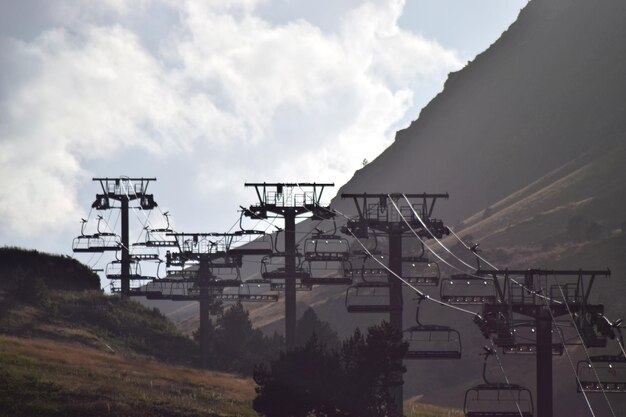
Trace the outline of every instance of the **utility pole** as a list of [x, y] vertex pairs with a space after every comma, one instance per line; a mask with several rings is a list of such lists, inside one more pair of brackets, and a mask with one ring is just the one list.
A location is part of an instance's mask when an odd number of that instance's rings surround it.
[[[433, 236], [440, 238], [449, 232], [442, 221], [431, 217], [434, 206], [437, 199], [448, 198], [448, 194], [371, 194], [367, 193], [357, 194], [343, 193], [341, 199], [353, 199], [357, 212], [357, 217], [349, 221], [344, 228], [345, 232], [358, 238], [368, 237], [369, 229], [381, 232], [386, 234], [389, 242], [389, 268], [393, 273], [388, 273], [389, 297], [389, 321], [392, 326], [401, 333], [404, 329], [402, 321], [403, 311], [403, 283], [393, 275], [402, 276], [403, 251], [402, 242], [403, 235], [415, 232], [423, 239], [427, 239]], [[401, 371], [394, 378], [399, 384], [391, 388], [397, 415], [403, 416], [403, 384]], [[416, 217], [413, 210], [419, 213], [422, 221], [429, 227], [427, 231], [420, 222]], [[410, 207], [397, 201], [401, 199], [405, 202], [404, 197], [412, 202]], [[399, 206], [400, 213], [393, 208], [393, 203]], [[396, 365], [402, 366], [402, 361]]]
[[[604, 305], [593, 305], [588, 302], [595, 277], [610, 277], [610, 270], [553, 270], [529, 269], [527, 270], [478, 270], [477, 274], [483, 276], [491, 276], [496, 287], [498, 303], [483, 304], [483, 318], [491, 317], [495, 319], [480, 322], [483, 334], [487, 337], [492, 333], [502, 336], [502, 329], [506, 329], [510, 337], [495, 338], [495, 344], [506, 349], [515, 346], [515, 320], [512, 314], [518, 314], [526, 317], [519, 322], [527, 323], [530, 317], [536, 331], [536, 361], [537, 405], [538, 417], [553, 417], [553, 385], [552, 356], [556, 352], [552, 337], [553, 327], [553, 320], [560, 316], [572, 314], [572, 318], [587, 347], [606, 347], [606, 338], [598, 334], [595, 329], [603, 316]], [[522, 282], [513, 282], [515, 276], [523, 276]]]
[[296, 335], [296, 230], [295, 223], [298, 216], [312, 212], [312, 218], [320, 220], [329, 219], [334, 216], [329, 207], [324, 207], [319, 204], [325, 187], [333, 187], [333, 183], [263, 183], [245, 183], [245, 187], [254, 187], [258, 198], [259, 202], [250, 206], [244, 213], [247, 217], [262, 219], [268, 219], [268, 212], [284, 220], [285, 271], [283, 276], [285, 285], [285, 329], [286, 349], [291, 350], [295, 347]]
[[104, 245], [96, 242], [102, 241], [101, 237], [106, 234], [99, 231], [94, 235], [81, 235], [74, 240], [74, 252], [90, 252], [94, 253], [112, 250], [121, 252], [120, 260], [121, 268], [119, 276], [121, 283], [121, 294], [123, 298], [129, 297], [131, 274], [130, 266], [132, 262], [129, 247], [129, 215], [130, 203], [135, 200], [139, 200], [139, 207], [143, 210], [150, 210], [158, 206], [152, 195], [147, 193], [148, 184], [152, 181], [156, 181], [156, 178], [136, 178], [123, 177], [111, 178], [92, 178], [101, 184], [102, 193], [97, 194], [91, 208], [98, 210], [107, 210], [116, 208], [111, 206], [111, 201], [120, 201], [121, 223], [120, 243], [113, 245]]

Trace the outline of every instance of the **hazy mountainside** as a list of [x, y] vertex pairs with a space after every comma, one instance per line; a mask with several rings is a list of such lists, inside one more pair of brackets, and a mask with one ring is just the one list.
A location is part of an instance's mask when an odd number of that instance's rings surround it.
[[[623, 172], [626, 158], [626, 2], [622, 0], [532, 0], [501, 38], [459, 72], [451, 74], [443, 91], [428, 104], [410, 127], [399, 132], [394, 143], [376, 159], [360, 170], [338, 192], [448, 192], [451, 199], [438, 202], [433, 216], [442, 219], [469, 241], [479, 241], [485, 257], [500, 267], [519, 268], [539, 267], [612, 269], [612, 279], [596, 283], [595, 301], [605, 303], [607, 315], [614, 318], [626, 315], [624, 300], [626, 265], [626, 176]], [[424, 322], [453, 325], [463, 332], [464, 358], [458, 362], [410, 363], [405, 388], [405, 396], [424, 395], [424, 400], [459, 405], [465, 389], [480, 381], [481, 362], [478, 355], [484, 342], [470, 316], [462, 316], [430, 305], [424, 309]], [[355, 326], [382, 320], [384, 315], [350, 315], [345, 312], [342, 289], [327, 288], [297, 295], [299, 303], [313, 305], [321, 319], [328, 321], [344, 337]], [[574, 377], [566, 356], [555, 359], [555, 415], [587, 416], [582, 397], [576, 393]], [[534, 385], [534, 357], [514, 358], [507, 356], [504, 363], [512, 382]], [[252, 313], [259, 325], [272, 330], [282, 328], [283, 304], [257, 307]], [[412, 323], [415, 305], [407, 291], [405, 299], [405, 323]], [[331, 204], [345, 213], [355, 213], [351, 202], [336, 197]], [[468, 259], [466, 251], [451, 237], [443, 242]], [[626, 414], [625, 400], [612, 395], [615, 410]], [[603, 399], [596, 396], [591, 400], [603, 416]], [[245, 277], [258, 273], [258, 265], [242, 271]], [[571, 349], [575, 360], [582, 359], [580, 347]], [[302, 222], [298, 230], [311, 229], [311, 222]], [[494, 377], [500, 376], [494, 366]]]

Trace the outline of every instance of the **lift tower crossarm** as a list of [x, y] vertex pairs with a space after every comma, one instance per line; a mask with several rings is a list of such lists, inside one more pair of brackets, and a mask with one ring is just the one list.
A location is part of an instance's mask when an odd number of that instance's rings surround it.
[[[312, 192], [311, 204], [319, 205], [325, 187], [334, 187], [334, 183], [286, 183], [245, 183], [244, 187], [254, 187], [258, 197], [260, 206], [269, 204], [281, 207], [275, 200], [273, 204], [268, 201], [268, 189], [276, 189], [276, 195], [282, 195], [285, 188], [310, 188]], [[286, 205], [284, 203], [282, 206], [293, 207], [296, 205]], [[306, 200], [302, 202], [304, 206], [307, 204]]]
[[[504, 276], [505, 280], [504, 286], [509, 288], [508, 281], [510, 276], [524, 276], [531, 284], [534, 277], [564, 276], [569, 277], [577, 277], [576, 291], [577, 297], [581, 299], [581, 303], [583, 306], [587, 305], [589, 296], [596, 277], [610, 277], [611, 272], [608, 268], [604, 270], [562, 270], [540, 269], [512, 270], [504, 269], [505, 270], [485, 269], [480, 269], [476, 271], [477, 275]], [[589, 279], [585, 287], [585, 278]], [[549, 294], [542, 294], [548, 297]], [[565, 310], [560, 313], [564, 314]], [[564, 310], [562, 307], [560, 310]]]
[[[341, 199], [352, 198], [354, 201], [359, 215], [362, 216], [363, 210], [361, 209], [367, 209], [367, 199], [373, 199], [381, 201], [390, 197], [397, 200], [405, 196], [409, 199], [423, 199], [422, 209], [422, 213], [425, 213], [429, 217], [431, 216], [437, 199], [441, 198], [448, 199], [450, 194], [446, 193], [439, 193], [435, 194], [429, 193], [418, 193], [420, 194], [411, 193], [407, 194], [395, 193], [384, 194], [380, 193], [341, 193]], [[363, 208], [359, 204], [358, 199], [363, 199]], [[432, 200], [429, 206], [427, 203], [429, 199]]]

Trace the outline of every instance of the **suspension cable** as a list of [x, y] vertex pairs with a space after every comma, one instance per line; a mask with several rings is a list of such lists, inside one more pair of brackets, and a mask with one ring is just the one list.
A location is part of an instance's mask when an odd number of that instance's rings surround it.
[[[497, 362], [503, 375], [507, 385], [511, 385], [500, 358], [497, 352], [497, 348], [492, 338], [489, 338], [492, 348], [494, 354]], [[520, 416], [520, 417], [524, 417], [523, 413], [520, 406], [519, 401], [513, 396], [513, 398], [516, 405], [517, 410]]]
[[[509, 275], [509, 279], [516, 285], [530, 293], [540, 298], [550, 300], [550, 301], [558, 304], [562, 304], [562, 302], [558, 300], [553, 299], [538, 292], [525, 286], [514, 278]], [[490, 263], [476, 252], [471, 250], [471, 248], [464, 242], [448, 227], [448, 228], [464, 247], [472, 252], [473, 254], [493, 268], [497, 270], [500, 269]], [[452, 254], [450, 250], [437, 239], [416, 211], [415, 211], [411, 205], [411, 208], [413, 212], [423, 226], [435, 239], [445, 249]], [[400, 214], [400, 215], [411, 229], [411, 227], [406, 220], [393, 201], [391, 200], [394, 205]], [[404, 198], [408, 201], [405, 194], [403, 194]], [[460, 260], [460, 259], [453, 254], [454, 257]], [[454, 269], [459, 270], [458, 267]], [[480, 277], [484, 279], [486, 277]], [[417, 232], [413, 231], [417, 235], [416, 233]]]
[[574, 365], [573, 360], [570, 353], [567, 349], [565, 345], [565, 340], [562, 329], [556, 324], [556, 320], [548, 303], [547, 300], [544, 300], [547, 308], [549, 312], [552, 319], [553, 326], [557, 331], [560, 337], [567, 357], [577, 382], [577, 384], [583, 394], [585, 401], [590, 412], [592, 417], [596, 417], [594, 412], [587, 394], [583, 388], [576, 368]]
[[[554, 275], [555, 281], [558, 287], [565, 302], [566, 309], [581, 342], [584, 352], [596, 378], [598, 380], [601, 390], [606, 401], [608, 405], [612, 415], [615, 417], [614, 411], [602, 384], [598, 374], [595, 368], [592, 363], [590, 355], [586, 345], [578, 327], [575, 322], [571, 309], [562, 288], [556, 275]], [[548, 307], [549, 311], [551, 309]]]
[[[392, 275], [401, 281], [405, 285], [422, 297], [435, 303], [476, 317], [476, 316], [481, 317], [480, 315], [472, 311], [464, 309], [460, 307], [446, 303], [442, 301], [432, 297], [428, 294], [424, 293], [393, 271], [381, 261], [374, 257], [368, 249], [354, 234], [351, 229], [347, 228], [347, 230], [354, 239], [363, 249], [365, 253], [371, 257]], [[329, 212], [339, 214], [350, 221], [349, 217], [336, 209], [330, 210], [320, 206], [320, 207]]]

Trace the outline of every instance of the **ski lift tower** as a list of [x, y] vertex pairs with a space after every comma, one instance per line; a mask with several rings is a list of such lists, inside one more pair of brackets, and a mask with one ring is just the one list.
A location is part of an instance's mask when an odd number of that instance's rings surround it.
[[121, 272], [120, 276], [121, 282], [121, 296], [125, 298], [129, 296], [130, 289], [131, 263], [131, 259], [129, 247], [129, 214], [130, 202], [138, 200], [140, 209], [145, 210], [150, 210], [156, 208], [157, 204], [154, 200], [153, 195], [147, 193], [148, 184], [152, 181], [156, 181], [156, 178], [137, 178], [123, 177], [111, 178], [106, 177], [102, 178], [93, 178], [93, 181], [99, 182], [103, 192], [98, 194], [91, 207], [97, 210], [106, 210], [113, 209], [111, 202], [116, 201], [120, 202], [121, 220], [121, 245], [120, 249], [121, 253]]
[[[415, 232], [422, 238], [427, 239], [434, 236], [440, 238], [449, 232], [442, 221], [431, 217], [435, 203], [439, 199], [445, 199], [449, 197], [447, 193], [441, 194], [372, 194], [366, 193], [356, 194], [342, 193], [342, 199], [352, 199], [356, 207], [357, 217], [348, 221], [343, 230], [350, 235], [358, 239], [369, 237], [369, 229], [387, 234], [389, 247], [389, 269], [398, 276], [402, 276], [403, 251], [402, 246], [402, 235]], [[402, 283], [390, 273], [388, 277], [389, 293], [389, 320], [391, 325], [400, 332], [403, 332], [402, 316], [403, 312]], [[398, 377], [398, 385], [392, 388], [395, 402], [397, 415], [402, 417], [403, 398], [401, 373]], [[410, 201], [410, 207], [405, 201]], [[415, 214], [420, 215], [419, 220]], [[398, 207], [397, 211], [394, 204]]]
[[[241, 288], [245, 285], [241, 281], [239, 274], [243, 256], [254, 255], [264, 255], [271, 252], [271, 245], [264, 247], [254, 246], [254, 239], [264, 236], [263, 232], [252, 230], [243, 230], [233, 233], [166, 233], [175, 240], [178, 251], [166, 254], [166, 267], [179, 267], [169, 278], [154, 280], [146, 294], [148, 299], [170, 299], [176, 301], [199, 301], [199, 329], [202, 367], [208, 368], [208, 352], [210, 313], [216, 302], [227, 301], [256, 302], [273, 302], [278, 300], [278, 295], [252, 295], [248, 293], [241, 293]], [[217, 271], [224, 269], [237, 270], [236, 277], [224, 278]], [[239, 292], [226, 295], [222, 292], [227, 288], [238, 288]], [[183, 293], [171, 291], [174, 286], [179, 286]], [[236, 243], [247, 243], [247, 245], [232, 247]], [[170, 294], [167, 294], [168, 286]]]
[[334, 215], [329, 207], [324, 207], [320, 203], [323, 192], [326, 187], [333, 187], [334, 183], [267, 183], [244, 183], [245, 187], [254, 187], [258, 198], [259, 202], [250, 206], [244, 213], [247, 217], [259, 219], [267, 219], [270, 213], [284, 220], [285, 274], [285, 327], [286, 349], [290, 350], [295, 347], [296, 319], [296, 231], [295, 223], [296, 217], [311, 212], [313, 219], [320, 220], [331, 219]]
[[[553, 388], [552, 357], [555, 351], [552, 336], [554, 321], [559, 316], [570, 315], [586, 347], [606, 347], [607, 340], [600, 330], [604, 309], [603, 304], [590, 304], [589, 298], [594, 281], [598, 277], [610, 277], [610, 270], [547, 270], [539, 269], [517, 270], [482, 270], [476, 271], [479, 276], [491, 276], [496, 287], [499, 302], [483, 304], [483, 319], [475, 319], [486, 337], [496, 333], [495, 345], [505, 348], [515, 345], [513, 313], [529, 318], [536, 331], [536, 340], [534, 348], [536, 355], [537, 406], [538, 417], [553, 417]], [[514, 281], [516, 277], [523, 277], [520, 282]], [[502, 336], [503, 328], [509, 334]]]

